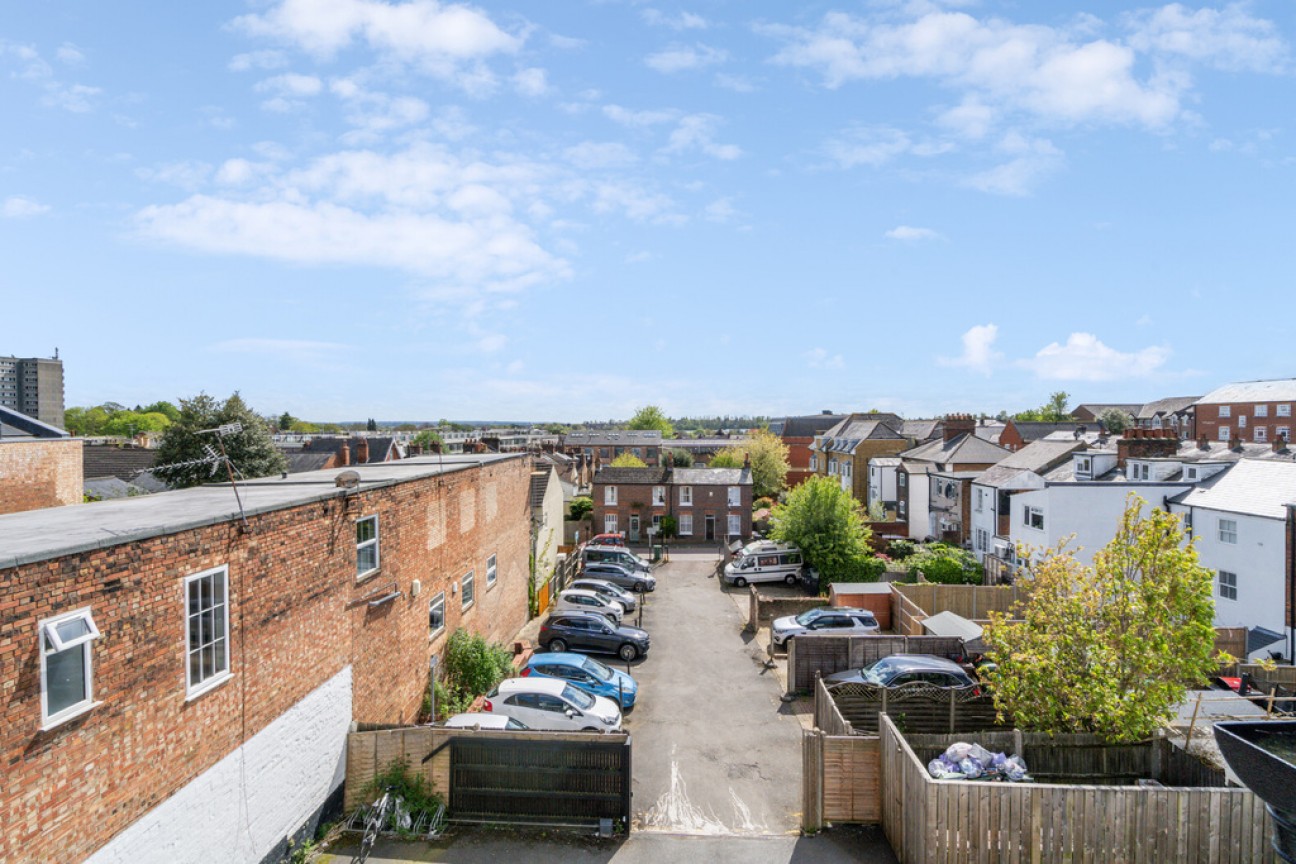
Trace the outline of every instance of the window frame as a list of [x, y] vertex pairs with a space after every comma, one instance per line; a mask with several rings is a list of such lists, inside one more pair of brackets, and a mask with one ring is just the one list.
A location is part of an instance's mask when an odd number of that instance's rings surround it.
[[1261, 425], [1253, 426], [1253, 441], [1256, 443], [1267, 443], [1268, 439], [1267, 433], [1268, 427]]
[[604, 487], [604, 506], [616, 506], [618, 494], [616, 485], [608, 485]]
[[1238, 524], [1236, 519], [1228, 519], [1221, 517], [1217, 519], [1217, 536], [1218, 542], [1233, 545], [1237, 545], [1238, 537]]
[[727, 486], [727, 506], [733, 508], [741, 506], [742, 499], [740, 486]]
[[[357, 518], [354, 523], [357, 533], [356, 546], [356, 579], [361, 580], [379, 571], [381, 567], [380, 532], [379, 514], [375, 513], [370, 515]], [[361, 550], [372, 547], [374, 553], [373, 558], [374, 562], [372, 567], [366, 570], [361, 571]], [[365, 541], [360, 541], [358, 535], [361, 524], [369, 521], [373, 522], [373, 538]]]
[[[232, 678], [232, 655], [230, 635], [230, 588], [228, 564], [185, 576], [183, 584], [184, 632], [184, 657], [186, 696], [186, 701], [192, 700], [212, 690]], [[192, 657], [193, 653], [191, 623], [196, 617], [190, 608], [190, 592], [192, 584], [203, 579], [210, 579], [219, 573], [223, 576], [224, 631], [222, 637], [225, 646], [224, 669], [196, 683], [192, 679]], [[202, 650], [208, 642], [198, 648]]]
[[[93, 619], [92, 607], [88, 606], [39, 621], [37, 628], [37, 645], [40, 667], [41, 730], [48, 730], [90, 711], [100, 703], [95, 701], [93, 693], [93, 660], [92, 643], [102, 635]], [[49, 686], [48, 657], [78, 649], [82, 652], [83, 685], [82, 690], [83, 698], [51, 714], [49, 710]], [[79, 618], [86, 624], [87, 632], [66, 642], [57, 634], [57, 626]], [[54, 650], [46, 651], [47, 639]]]
[[604, 529], [602, 533], [611, 534], [619, 533], [618, 522], [618, 514], [614, 513], [606, 513], [604, 516]]
[[1236, 572], [1220, 570], [1217, 573], [1217, 594], [1222, 599], [1228, 599], [1236, 602], [1238, 598], [1238, 577]]
[[[446, 595], [445, 591], [441, 591], [430, 599], [429, 604], [429, 639], [435, 639], [446, 631], [447, 627], [446, 602]], [[431, 617], [433, 610], [440, 605], [441, 622], [439, 627], [432, 628]]]
[[684, 507], [689, 507], [693, 506], [692, 485], [679, 486], [680, 495], [679, 496], [679, 506]]
[[1292, 417], [1291, 405], [1289, 402], [1284, 404], [1277, 404], [1275, 414], [1276, 417]]
[[665, 485], [652, 486], [652, 507], [666, 507], [667, 494]]
[[[1030, 505], [1023, 505], [1023, 525], [1029, 529], [1044, 531], [1045, 519], [1044, 512], [1042, 508]], [[1033, 516], [1037, 517], [1038, 524], [1034, 524]]]
[[1257, 418], [1268, 418], [1268, 404], [1258, 404], [1253, 406], [1253, 416]]
[[486, 560], [486, 584], [488, 589], [495, 585], [498, 577], [498, 564], [497, 553], [489, 556]]
[[1231, 418], [1231, 405], [1220, 405], [1218, 411], [1218, 418]]
[[692, 536], [693, 532], [693, 517], [691, 513], [684, 513], [679, 515], [678, 520], [678, 534], [681, 536]]
[[742, 517], [738, 514], [728, 514], [727, 535], [731, 537], [741, 536], [742, 532]]
[[461, 603], [461, 611], [466, 612], [475, 606], [475, 574], [473, 570], [468, 570], [461, 579], [460, 587]]

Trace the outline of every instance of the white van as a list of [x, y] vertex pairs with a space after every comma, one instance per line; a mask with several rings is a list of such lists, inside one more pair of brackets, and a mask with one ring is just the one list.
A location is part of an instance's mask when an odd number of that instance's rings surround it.
[[734, 586], [743, 587], [750, 583], [783, 581], [790, 585], [797, 585], [802, 567], [802, 553], [796, 546], [762, 541], [747, 544], [724, 569], [724, 580]]

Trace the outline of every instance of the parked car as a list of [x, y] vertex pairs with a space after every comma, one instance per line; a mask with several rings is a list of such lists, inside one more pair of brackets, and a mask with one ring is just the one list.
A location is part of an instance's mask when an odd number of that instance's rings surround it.
[[505, 715], [525, 724], [532, 729], [550, 730], [617, 731], [621, 728], [622, 712], [612, 700], [590, 694], [562, 680], [536, 677], [506, 679], [488, 693], [482, 705], [482, 710], [487, 713]]
[[649, 636], [644, 630], [625, 626], [617, 627], [604, 617], [593, 613], [574, 612], [570, 613], [555, 613], [541, 626], [538, 638], [540, 645], [547, 651], [562, 653], [570, 649], [581, 652], [612, 653], [629, 662], [647, 653], [650, 646]]
[[523, 723], [511, 717], [504, 715], [479, 712], [465, 712], [453, 716], [445, 720], [442, 725], [448, 728], [472, 728], [519, 731], [524, 731], [530, 728]]
[[793, 637], [806, 632], [826, 632], [851, 635], [869, 635], [879, 633], [881, 629], [874, 614], [865, 609], [826, 606], [807, 610], [795, 616], [782, 617], [774, 620], [771, 626], [771, 637], [775, 646], [783, 647]]
[[980, 687], [979, 683], [959, 664], [941, 656], [916, 654], [893, 654], [861, 669], [843, 671], [825, 676], [824, 681], [829, 686], [847, 683], [864, 683], [891, 688], [908, 684], [921, 683], [947, 688]]
[[750, 583], [771, 582], [784, 582], [789, 585], [797, 585], [802, 567], [802, 553], [797, 547], [787, 544], [760, 541], [749, 544], [741, 549], [730, 563], [726, 564], [723, 578], [727, 583], [741, 588]]
[[625, 535], [622, 531], [616, 533], [602, 533], [594, 536], [589, 542], [590, 545], [626, 547]]
[[573, 589], [592, 591], [599, 594], [605, 598], [613, 600], [621, 604], [627, 614], [635, 611], [637, 607], [637, 602], [633, 593], [607, 580], [592, 578], [579, 578], [569, 584], [568, 588]]
[[586, 565], [605, 562], [619, 564], [632, 571], [637, 571], [647, 573], [651, 571], [651, 564], [645, 559], [631, 552], [625, 547], [588, 545], [582, 549], [582, 563]]
[[619, 564], [608, 562], [602, 563], [588, 564], [585, 568], [583, 576], [587, 578], [596, 578], [639, 593], [651, 592], [655, 590], [656, 584], [656, 578], [650, 574], [639, 570], [633, 570]]
[[568, 588], [560, 593], [554, 605], [555, 611], [579, 611], [597, 613], [610, 619], [614, 624], [619, 625], [624, 615], [624, 609], [620, 603], [593, 591]]
[[594, 695], [605, 697], [619, 703], [624, 711], [632, 708], [636, 701], [638, 686], [634, 678], [595, 659], [579, 653], [565, 652], [534, 654], [520, 672], [523, 677], [546, 677], [564, 680]]

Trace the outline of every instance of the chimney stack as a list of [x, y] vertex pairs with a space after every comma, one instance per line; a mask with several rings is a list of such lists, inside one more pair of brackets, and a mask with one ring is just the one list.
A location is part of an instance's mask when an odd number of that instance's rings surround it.
[[947, 414], [943, 422], [943, 440], [947, 442], [961, 435], [975, 433], [976, 421], [971, 414]]
[[337, 452], [337, 467], [345, 467], [351, 464], [350, 461], [350, 449], [345, 439]]
[[744, 470], [750, 471], [752, 466], [751, 463], [750, 453], [749, 452], [745, 454], [744, 466], [743, 464]]
[[369, 443], [367, 438], [361, 438], [357, 440], [356, 451], [356, 464], [368, 464], [369, 460]]
[[1179, 442], [1177, 436], [1170, 430], [1134, 429], [1127, 430], [1122, 438], [1117, 441], [1118, 468], [1123, 470], [1128, 459], [1157, 458], [1173, 457], [1178, 452]]
[[1201, 450], [1206, 451], [1210, 449], [1210, 445], [1207, 437], [1204, 433], [1199, 436], [1198, 443], [1198, 448]]

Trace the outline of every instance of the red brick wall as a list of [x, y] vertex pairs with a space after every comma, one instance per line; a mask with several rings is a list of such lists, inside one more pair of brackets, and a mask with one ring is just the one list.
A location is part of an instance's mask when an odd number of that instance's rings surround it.
[[813, 476], [817, 473], [810, 469], [811, 447], [815, 439], [811, 437], [782, 437], [783, 442], [788, 448], [788, 455], [789, 469], [786, 479], [787, 488], [791, 489]]
[[679, 507], [679, 484], [666, 483], [666, 506], [654, 507], [652, 503], [653, 485], [617, 483], [617, 504], [605, 505], [605, 483], [596, 483], [593, 490], [594, 508], [593, 512], [595, 533], [604, 532], [605, 515], [615, 513], [617, 517], [617, 530], [629, 534], [629, 519], [632, 514], [639, 514], [641, 523], [641, 542], [648, 542], [647, 529], [652, 525], [652, 515], [672, 515], [678, 521], [681, 514], [691, 513], [693, 518], [692, 534], [676, 536], [676, 542], [705, 542], [705, 520], [708, 513], [715, 518], [715, 540], [723, 540], [727, 530], [727, 518], [731, 511], [742, 516], [742, 538], [751, 537], [753, 490], [750, 484], [740, 486], [739, 506], [731, 509], [728, 505], [728, 485], [693, 485], [693, 506]]
[[82, 453], [83, 442], [79, 439], [9, 440], [0, 443], [0, 514], [82, 503], [83, 498]]
[[[428, 601], [441, 589], [447, 592], [447, 634], [461, 624], [503, 642], [526, 622], [530, 459], [521, 457], [476, 469], [352, 493], [347, 503], [340, 497], [252, 517], [248, 535], [229, 522], [0, 571], [0, 766], [0, 861], [81, 861], [167, 796], [191, 781], [348, 664], [353, 665], [353, 718], [364, 723], [412, 721], [425, 690], [429, 656], [444, 647], [446, 636], [428, 639]], [[89, 605], [102, 635], [92, 647], [96, 709], [42, 733], [37, 621]], [[232, 678], [188, 702], [185, 691], [183, 578], [220, 564], [229, 566]], [[358, 583], [355, 577], [354, 519], [379, 513], [381, 570]], [[477, 604], [465, 614], [448, 587], [471, 567], [477, 574]], [[404, 596], [371, 608], [364, 598], [394, 583]], [[433, 544], [429, 530], [434, 503], [444, 507], [446, 529]], [[484, 562], [492, 552], [499, 557], [499, 580], [488, 590]], [[423, 584], [418, 598], [410, 596], [415, 578]]]
[[1009, 420], [1001, 432], [999, 440], [999, 445], [1015, 452], [1025, 446], [1025, 442], [1013, 422]]
[[[1227, 406], [1215, 405], [1196, 405], [1195, 437], [1204, 437], [1211, 441], [1218, 441], [1221, 427], [1228, 428], [1232, 436], [1246, 442], [1255, 442], [1255, 428], [1261, 427], [1266, 430], [1265, 443], [1271, 443], [1278, 436], [1280, 427], [1296, 431], [1296, 416], [1277, 417], [1279, 405], [1294, 407], [1292, 403], [1234, 403]], [[1256, 410], [1262, 404], [1267, 410], [1267, 417], [1256, 417]], [[1220, 417], [1221, 407], [1229, 407], [1230, 417]], [[1239, 417], [1246, 417], [1246, 427], [1239, 426]]]

